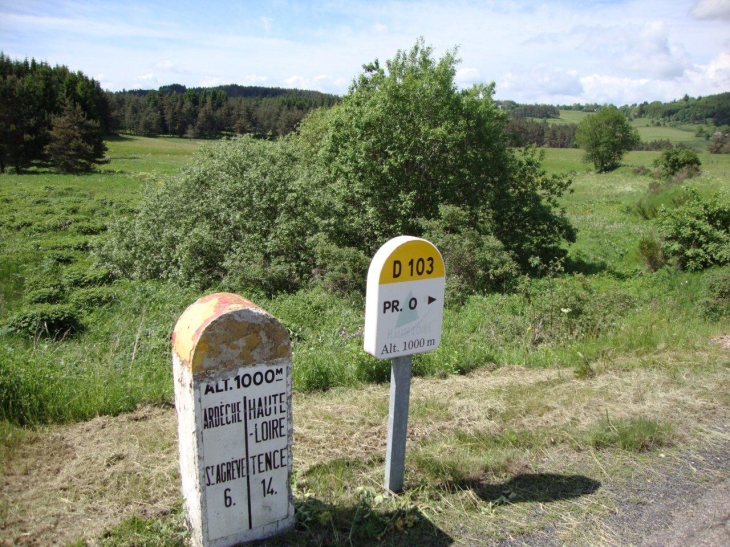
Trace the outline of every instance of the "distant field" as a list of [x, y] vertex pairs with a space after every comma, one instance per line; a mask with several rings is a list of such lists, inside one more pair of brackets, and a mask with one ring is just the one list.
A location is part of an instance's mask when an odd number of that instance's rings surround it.
[[690, 147], [700, 150], [707, 150], [708, 141], [701, 137], [696, 137], [695, 133], [698, 126], [687, 125], [681, 127], [659, 126], [651, 126], [651, 120], [643, 118], [632, 120], [632, 125], [637, 128], [641, 137], [642, 141], [648, 142], [656, 140], [668, 140], [674, 145], [681, 142]]
[[[696, 149], [702, 151], [707, 149], [708, 141], [701, 137], [696, 137], [695, 135], [698, 125], [686, 124], [678, 127], [662, 126], [652, 126], [653, 120], [646, 118], [639, 118], [631, 121], [631, 125], [638, 129], [642, 142], [649, 142], [657, 140], [668, 140], [674, 145], [681, 143]], [[591, 113], [569, 110], [560, 110], [560, 118], [547, 120], [551, 124], [578, 124], [587, 116], [591, 115]]]
[[120, 135], [106, 139], [108, 149], [107, 156], [112, 162], [99, 168], [102, 173], [125, 171], [137, 173], [143, 172], [168, 173], [177, 171], [185, 162], [189, 161], [191, 154], [207, 141], [172, 138], [150, 138], [125, 135]]
[[560, 110], [560, 119], [553, 119], [547, 120], [553, 124], [577, 124], [589, 114], [581, 111], [565, 110]]

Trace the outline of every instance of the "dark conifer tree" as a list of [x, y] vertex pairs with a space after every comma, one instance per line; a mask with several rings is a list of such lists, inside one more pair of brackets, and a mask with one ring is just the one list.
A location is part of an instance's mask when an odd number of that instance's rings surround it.
[[106, 150], [99, 122], [88, 119], [81, 106], [77, 103], [67, 103], [62, 114], [52, 117], [52, 128], [50, 132], [50, 142], [46, 145], [44, 150], [51, 164], [58, 169], [64, 172], [81, 172], [90, 171], [95, 164], [107, 163], [104, 157]]

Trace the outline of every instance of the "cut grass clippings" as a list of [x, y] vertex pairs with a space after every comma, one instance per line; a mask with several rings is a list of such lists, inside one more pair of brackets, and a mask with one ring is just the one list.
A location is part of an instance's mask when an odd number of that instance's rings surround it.
[[[507, 367], [440, 379], [413, 379], [404, 495], [388, 497], [382, 488], [388, 408], [388, 385], [373, 385], [357, 390], [337, 388], [324, 393], [295, 393], [293, 411], [296, 533], [267, 541], [266, 545], [344, 545], [485, 544], [551, 526], [567, 545], [602, 545], [575, 532], [576, 521], [594, 524], [616, 509], [623, 483], [650, 469], [655, 461], [679, 448], [711, 442], [728, 419], [727, 393], [730, 388], [726, 350], [709, 341], [704, 352], [682, 362], [667, 353], [650, 362], [596, 363], [596, 376], [580, 381], [567, 369]], [[175, 413], [171, 407], [145, 407], [117, 418], [101, 417], [82, 424], [38, 428], [12, 452], [0, 486], [1, 539], [19, 545], [130, 545], [180, 545], [181, 523]]]

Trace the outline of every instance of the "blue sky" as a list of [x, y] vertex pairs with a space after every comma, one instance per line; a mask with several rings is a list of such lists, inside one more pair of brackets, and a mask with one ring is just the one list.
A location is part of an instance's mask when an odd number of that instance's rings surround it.
[[730, 0], [557, 0], [535, 1], [363, 0], [190, 1], [12, 0], [0, 0], [0, 50], [13, 58], [32, 57], [78, 70], [100, 81], [104, 89], [154, 88], [173, 83], [204, 87], [230, 83], [312, 89], [343, 95], [364, 62], [389, 59], [398, 49], [409, 49], [421, 35], [438, 56], [457, 45], [460, 62], [457, 79], [459, 86], [496, 81], [496, 98], [556, 104], [590, 102], [622, 104], [711, 94], [730, 91]]

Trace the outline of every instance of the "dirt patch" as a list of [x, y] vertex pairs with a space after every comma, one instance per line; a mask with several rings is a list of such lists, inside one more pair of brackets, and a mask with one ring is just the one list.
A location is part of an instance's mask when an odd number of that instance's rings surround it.
[[723, 335], [715, 338], [712, 340], [716, 343], [721, 347], [725, 349], [730, 349], [730, 335]]
[[730, 543], [730, 496], [730, 443], [727, 426], [718, 423], [717, 437], [704, 447], [684, 450], [664, 456], [650, 466], [627, 462], [632, 471], [629, 478], [604, 478], [602, 489], [607, 510], [605, 515], [583, 515], [578, 520], [569, 515], [561, 522], [551, 524], [537, 531], [501, 541], [496, 547], [559, 547], [565, 545], [579, 545], [587, 547], [727, 547]]

